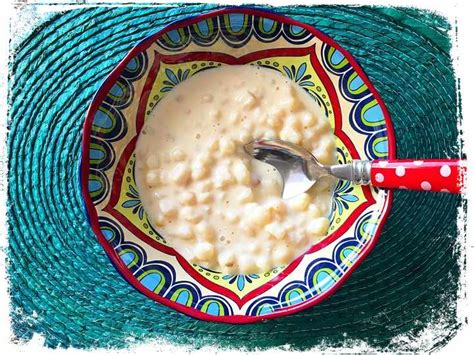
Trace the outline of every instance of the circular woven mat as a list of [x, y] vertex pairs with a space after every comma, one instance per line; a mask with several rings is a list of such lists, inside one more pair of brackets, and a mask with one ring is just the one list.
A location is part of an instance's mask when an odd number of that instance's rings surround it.
[[[258, 324], [237, 326], [202, 322], [182, 315], [148, 299], [129, 285], [115, 270], [90, 229], [82, 205], [78, 171], [82, 127], [88, 105], [103, 80], [136, 42], [174, 20], [215, 8], [210, 5], [181, 5], [169, 7], [150, 7], [84, 8], [58, 14], [35, 30], [17, 49], [12, 66], [9, 148], [9, 271], [14, 336], [18, 341], [27, 340], [36, 332], [44, 336], [47, 346], [100, 347], [123, 347], [138, 341], [162, 339], [181, 344], [229, 346], [239, 348], [268, 347], [289, 344], [298, 350], [316, 346], [348, 346], [361, 341], [379, 349], [419, 350], [439, 347], [452, 337], [459, 325], [455, 315], [455, 302], [459, 273], [456, 249], [456, 208], [460, 201], [459, 196], [401, 191], [395, 193], [393, 209], [377, 246], [341, 289], [321, 304], [295, 315]], [[398, 157], [457, 157], [456, 90], [449, 54], [448, 23], [442, 18], [419, 10], [355, 7], [284, 7], [275, 10], [314, 26], [331, 36], [355, 56], [381, 94], [392, 116], [397, 138]], [[412, 342], [431, 324], [443, 324], [436, 341], [429, 341], [420, 348]], [[395, 342], [402, 335], [407, 342]]]

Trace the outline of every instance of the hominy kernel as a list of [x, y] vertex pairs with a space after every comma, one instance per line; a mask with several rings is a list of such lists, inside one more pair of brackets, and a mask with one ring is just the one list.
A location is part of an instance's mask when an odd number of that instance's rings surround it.
[[235, 111], [233, 111], [227, 114], [226, 115], [227, 119], [229, 123], [234, 124], [238, 123], [240, 116], [239, 118], [239, 113]]
[[263, 134], [263, 138], [266, 139], [273, 139], [277, 137], [278, 136], [276, 132], [272, 129], [266, 129]]
[[274, 222], [269, 224], [265, 226], [265, 231], [271, 235], [273, 237], [277, 239], [282, 239], [286, 237], [287, 233], [287, 231], [285, 227], [279, 223]]
[[[293, 237], [292, 239], [295, 244], [296, 245], [300, 246], [303, 245], [308, 245], [308, 239], [306, 234], [304, 233], [297, 233], [292, 236]], [[311, 244], [313, 244], [312, 242]]]
[[235, 95], [235, 100], [245, 109], [250, 109], [256, 106], [257, 104], [257, 97], [253, 94], [247, 90], [242, 91], [238, 92]]
[[257, 124], [259, 125], [263, 123], [264, 123], [266, 115], [263, 114], [261, 108], [257, 106], [252, 111], [251, 116], [253, 116], [253, 120], [254, 120], [259, 123]]
[[317, 194], [318, 198], [314, 201], [314, 204], [320, 209], [322, 216], [327, 215], [329, 207], [330, 206], [326, 203], [323, 202], [325, 201], [329, 201], [331, 198], [331, 193], [329, 192], [321, 192]]
[[320, 138], [322, 139], [318, 140], [317, 145], [315, 150], [313, 150], [313, 153], [318, 160], [324, 164], [327, 164], [333, 160], [335, 148], [335, 144], [334, 140], [325, 138]]
[[297, 116], [293, 114], [290, 115], [289, 114], [285, 121], [285, 126], [289, 128], [293, 128], [296, 132], [299, 132], [300, 131], [302, 127], [300, 119]]
[[261, 181], [261, 184], [262, 190], [266, 192], [264, 193], [268, 196], [279, 196], [281, 193], [281, 186], [278, 180], [274, 179], [265, 179]]
[[321, 217], [323, 215], [319, 207], [314, 204], [310, 204], [308, 207], [308, 213], [310, 217], [315, 218]]
[[[211, 154], [207, 152], [201, 152], [197, 154], [194, 160], [196, 162], [198, 162], [205, 166], [210, 166], [213, 162], [213, 158]], [[218, 144], [218, 141], [216, 141], [217, 143], [215, 144]]]
[[197, 200], [199, 203], [203, 203], [206, 204], [212, 202], [213, 200], [212, 194], [208, 192], [199, 192], [201, 193], [197, 193]]
[[147, 186], [151, 187], [155, 187], [156, 186], [161, 182], [160, 175], [160, 171], [158, 170], [151, 170], [146, 173], [146, 182]]
[[238, 261], [240, 270], [245, 274], [248, 274], [256, 272], [258, 270], [252, 257], [248, 255], [240, 255]]
[[240, 229], [248, 236], [252, 237], [256, 235], [256, 226], [252, 225], [252, 224], [245, 221], [241, 221], [239, 225], [239, 229]]
[[203, 221], [201, 221], [201, 222], [197, 224], [195, 228], [196, 234], [198, 239], [206, 241], [212, 241], [215, 237], [215, 232], [213, 228], [207, 222]]
[[223, 164], [222, 163], [215, 171], [213, 179], [214, 184], [217, 188], [221, 188], [225, 187], [229, 185], [234, 182], [234, 177], [231, 173], [229, 167]]
[[249, 222], [257, 226], [261, 227], [269, 223], [271, 219], [271, 215], [270, 210], [262, 206], [257, 206], [253, 211], [252, 215], [249, 216]]
[[209, 174], [209, 170], [206, 164], [205, 166], [201, 161], [194, 161], [192, 165], [191, 172], [191, 176], [194, 181], [199, 180], [205, 178]]
[[271, 106], [268, 110], [268, 116], [271, 117], [275, 117], [281, 119], [283, 119], [284, 118], [286, 114], [285, 110], [280, 107], [276, 106]]
[[270, 211], [274, 214], [280, 217], [286, 216], [285, 215], [287, 210], [286, 205], [280, 198], [275, 198], [273, 199], [272, 199], [266, 204]]
[[214, 152], [218, 150], [219, 146], [219, 142], [218, 140], [214, 140], [214, 142], [213, 140], [209, 146], [209, 150], [212, 152]]
[[237, 181], [238, 182], [242, 184], [247, 185], [250, 183], [250, 173], [246, 165], [240, 160], [234, 162], [232, 169], [234, 175]]
[[160, 173], [160, 181], [162, 185], [169, 182], [169, 173], [167, 171], [161, 170]]
[[191, 227], [187, 225], [181, 225], [183, 226], [179, 226], [176, 231], [176, 235], [178, 238], [185, 239], [192, 239], [194, 236]]
[[261, 273], [269, 270], [271, 269], [271, 261], [267, 256], [263, 255], [257, 257], [255, 261], [256, 265]]
[[301, 121], [305, 127], [306, 126], [309, 127], [315, 125], [317, 121], [316, 116], [311, 113], [312, 112], [307, 111], [303, 111], [300, 115], [301, 119]]
[[180, 194], [179, 199], [182, 205], [195, 205], [196, 203], [196, 196], [193, 192], [189, 191], [185, 191]]
[[201, 182], [200, 182], [196, 185], [197, 187], [197, 191], [202, 192], [208, 192], [212, 190], [213, 188], [213, 184], [210, 180], [206, 180]]
[[311, 127], [307, 127], [303, 132], [303, 138], [309, 142], [307, 143], [311, 143], [311, 148], [312, 146], [314, 145], [312, 144], [317, 142], [317, 133], [315, 129]]
[[235, 146], [235, 142], [234, 144], [233, 140], [226, 138], [222, 138], [219, 143], [219, 150], [222, 155], [229, 155], [233, 153], [234, 153], [236, 147]]
[[314, 128], [310, 127], [309, 127], [303, 130], [303, 138], [305, 142], [305, 143], [308, 147], [310, 150], [317, 141], [317, 134]]
[[196, 246], [195, 250], [195, 254], [198, 260], [202, 261], [206, 261], [214, 257], [215, 253], [215, 247], [211, 244], [208, 242], [199, 242]]
[[203, 216], [202, 213], [192, 207], [186, 206], [187, 207], [183, 207], [180, 211], [180, 214], [184, 219], [185, 220], [190, 223], [195, 224], [202, 220]]
[[329, 133], [331, 130], [331, 126], [328, 120], [326, 119], [321, 119], [323, 120], [318, 120], [320, 121], [316, 124], [316, 128], [318, 132], [318, 133], [322, 134], [323, 133]]
[[170, 157], [172, 160], [177, 162], [182, 161], [186, 159], [186, 155], [183, 150], [179, 149], [180, 148], [176, 148], [172, 150], [170, 154]]
[[296, 211], [305, 211], [308, 207], [311, 201], [311, 196], [307, 193], [303, 193], [289, 200], [288, 203], [290, 208]]
[[162, 192], [161, 192], [159, 188], [157, 190], [153, 191], [152, 196], [153, 194], [153, 196], [156, 200], [160, 200], [166, 197], [166, 195]]
[[238, 139], [239, 143], [245, 144], [251, 141], [252, 140], [252, 136], [249, 130], [247, 130], [243, 129], [239, 134], [239, 138]]
[[218, 257], [218, 261], [220, 265], [224, 267], [231, 268], [235, 266], [236, 260], [234, 253], [230, 251], [223, 251]]
[[225, 197], [225, 192], [223, 191], [218, 191], [214, 192], [215, 199], [218, 201], [223, 201]]
[[254, 130], [254, 124], [250, 122], [247, 121], [242, 124], [242, 129], [247, 131], [251, 131], [250, 132]]
[[288, 246], [282, 243], [283, 244], [278, 244], [274, 249], [272, 254], [272, 258], [275, 265], [279, 265], [280, 266], [286, 264], [290, 261], [292, 254], [291, 256], [291, 252], [288, 247]]
[[284, 127], [280, 132], [280, 139], [296, 144], [298, 144], [302, 141], [302, 136], [299, 132], [294, 129], [290, 127]]
[[191, 172], [188, 166], [184, 163], [178, 163], [173, 169], [170, 176], [172, 180], [176, 183], [180, 185], [184, 185], [187, 184], [190, 178], [191, 174]]
[[192, 249], [188, 247], [182, 247], [180, 250], [180, 254], [188, 261], [193, 263], [197, 262], [197, 259]]
[[265, 120], [267, 125], [275, 130], [277, 130], [281, 128], [282, 126], [282, 120], [280, 117], [276, 116], [271, 116]]
[[210, 110], [209, 111], [209, 116], [211, 120], [215, 121], [219, 121], [221, 119], [222, 115], [221, 111], [220, 110], [212, 109]]
[[240, 220], [239, 215], [231, 210], [230, 210], [225, 213], [225, 219], [230, 222], [232, 223], [236, 223]]
[[172, 218], [176, 217], [177, 213], [177, 210], [175, 205], [172, 201], [164, 199], [160, 201], [159, 202], [159, 208], [163, 216], [167, 218]]
[[252, 253], [253, 253], [257, 252], [260, 248], [259, 243], [255, 242], [257, 241], [253, 241], [249, 243], [248, 242], [247, 249], [248, 251]]
[[287, 95], [278, 102], [276, 106], [278, 109], [287, 111], [288, 112], [292, 111], [296, 105], [295, 101], [296, 101], [294, 97], [290, 95]]
[[161, 227], [165, 225], [166, 223], [166, 219], [163, 215], [159, 214], [157, 215], [155, 215], [154, 222], [155, 226], [157, 227]]
[[244, 206], [244, 215], [251, 215], [256, 208], [259, 207], [259, 204], [254, 202], [249, 202], [251, 203], [246, 203]]
[[308, 233], [313, 236], [322, 236], [326, 234], [329, 227], [329, 221], [326, 217], [321, 217], [316, 219], [311, 220], [306, 229], [307, 233]]
[[253, 201], [253, 193], [251, 188], [247, 187], [242, 187], [239, 192], [237, 196], [237, 200], [242, 203], [251, 202]]

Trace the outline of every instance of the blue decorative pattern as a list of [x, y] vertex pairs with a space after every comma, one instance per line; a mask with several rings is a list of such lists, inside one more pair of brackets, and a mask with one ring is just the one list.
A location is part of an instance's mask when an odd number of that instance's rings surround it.
[[346, 99], [353, 104], [349, 116], [349, 121], [352, 128], [356, 131], [368, 137], [364, 143], [364, 151], [369, 160], [382, 159], [388, 157], [387, 128], [386, 130], [385, 118], [379, 103], [362, 79], [356, 72], [342, 53], [327, 44], [322, 44], [322, 61], [325, 68], [332, 73], [339, 76], [339, 90]]
[[120, 76], [111, 88], [96, 112], [91, 128], [91, 143], [89, 149], [90, 163], [89, 178], [89, 194], [94, 204], [98, 204], [102, 202], [108, 194], [110, 186], [110, 182], [106, 178], [105, 171], [111, 168], [115, 161], [115, 153], [110, 144], [121, 139], [127, 134], [127, 122], [121, 111], [130, 105], [134, 94], [133, 82], [138, 80], [145, 74], [148, 64], [148, 59], [146, 53], [142, 52], [129, 61]]
[[99, 223], [100, 229], [123, 263], [140, 283], [149, 290], [161, 296], [171, 300], [188, 306], [209, 314], [219, 316], [233, 315], [232, 307], [225, 298], [218, 296], [203, 296], [201, 290], [195, 284], [185, 281], [177, 281], [175, 267], [171, 264], [164, 261], [154, 261], [148, 262], [146, 254], [142, 247], [129, 241], [123, 241], [124, 234], [119, 225], [112, 219], [105, 217], [99, 217]]
[[[354, 184], [346, 180], [339, 180], [334, 189], [332, 200], [332, 207], [329, 218], [331, 223], [332, 224], [336, 216], [341, 216], [345, 209], [349, 209], [351, 204], [359, 202], [359, 198], [354, 192]], [[341, 148], [337, 148], [336, 152], [337, 160], [338, 164], [347, 164], [348, 162], [346, 156]]]
[[[371, 222], [378, 218], [372, 210], [358, 218], [354, 236], [349, 237], [346, 231], [332, 246], [332, 258], [319, 258], [317, 253], [311, 254], [303, 276], [293, 273], [285, 281], [272, 286], [271, 296], [253, 298], [240, 308], [237, 294], [221, 296], [219, 290], [214, 288], [208, 272], [209, 282], [205, 287], [177, 262], [155, 257], [151, 260], [140, 242], [124, 232], [126, 227], [124, 210], [136, 215], [140, 221], [140, 228], [146, 228], [146, 235], [155, 240], [162, 238], [148, 220], [135, 186], [134, 159], [127, 161], [126, 179], [121, 182], [126, 198], [121, 197], [112, 211], [105, 209], [106, 213], [98, 214], [99, 227], [120, 261], [120, 267], [125, 266], [142, 286], [151, 292], [174, 302], [214, 316], [223, 316], [236, 314], [263, 315], [304, 302], [321, 295], [335, 286], [376, 233], [378, 222]], [[140, 94], [136, 81], [146, 73], [149, 65], [146, 52], [142, 52], [130, 61], [112, 86], [95, 114], [92, 124], [89, 151], [89, 194], [96, 206], [112, 193], [105, 173], [115, 165], [115, 154], [122, 151], [125, 142], [115, 143], [127, 136], [127, 120], [134, 119], [128, 114], [126, 118], [122, 111]], [[240, 48], [252, 39], [267, 43], [286, 38], [287, 44], [300, 45], [314, 39], [313, 35], [302, 27], [276, 22], [266, 17], [231, 13], [204, 20], [194, 24], [166, 32], [154, 43], [170, 51], [179, 52], [191, 43], [203, 47], [208, 47], [220, 39], [231, 48]], [[350, 123], [352, 128], [365, 136], [365, 150], [370, 157], [387, 151], [385, 121], [380, 108], [365, 84], [340, 52], [323, 44], [323, 65], [327, 71], [338, 76], [338, 98], [351, 104]], [[281, 72], [308, 92], [329, 114], [327, 102], [320, 95], [321, 90], [312, 74], [310, 62], [302, 63], [299, 59], [284, 65], [267, 61], [256, 63]], [[331, 220], [361, 201], [348, 182], [340, 182], [335, 189]], [[267, 275], [250, 274], [246, 275], [219, 275], [217, 285], [228, 288], [230, 292], [254, 289], [263, 282], [262, 277]], [[167, 62], [157, 87], [163, 95], [191, 76], [191, 70], [186, 68], [173, 68], [174, 64]], [[220, 65], [214, 61], [201, 66], [194, 73]], [[151, 110], [162, 95], [154, 95], [152, 103], [148, 102], [147, 109]], [[345, 163], [346, 157], [342, 150], [338, 148], [338, 161]], [[183, 273], [188, 274], [190, 278], [186, 281], [176, 279]], [[112, 213], [119, 211], [119, 216]], [[211, 293], [205, 296], [202, 292]]]
[[359, 256], [364, 247], [367, 243], [374, 235], [375, 231], [372, 212], [368, 212], [359, 219], [355, 227], [352, 237], [346, 238], [339, 241], [335, 247], [331, 258], [318, 258], [310, 262], [306, 269], [303, 280], [292, 281], [280, 290], [277, 296], [265, 296], [257, 298], [250, 304], [246, 312], [247, 315], [258, 316], [274, 312], [287, 307], [294, 305], [321, 294], [332, 288]]
[[223, 280], [227, 280], [231, 286], [234, 283], [236, 283], [237, 287], [238, 290], [242, 291], [244, 288], [246, 283], [252, 283], [253, 280], [261, 277], [257, 274], [250, 274], [246, 275], [228, 275], [222, 276]]
[[216, 17], [207, 19], [192, 25], [183, 27], [167, 32], [157, 39], [156, 43], [161, 47], [170, 51], [181, 51], [192, 43], [203, 47], [207, 47], [213, 44], [220, 38], [229, 46], [235, 48], [239, 48], [245, 45], [254, 36], [259, 40], [263, 42], [272, 42], [278, 40], [281, 36], [288, 42], [292, 44], [304, 44], [313, 38], [312, 34], [304, 28], [298, 26], [287, 24], [283, 24], [264, 17], [238, 13], [231, 13]]
[[181, 82], [188, 78], [190, 71], [189, 69], [185, 70], [178, 69], [177, 73], [175, 74], [172, 70], [167, 68], [165, 71], [167, 78], [168, 79], [163, 82], [163, 86], [160, 90], [160, 92], [167, 92], [171, 91], [172, 88]]

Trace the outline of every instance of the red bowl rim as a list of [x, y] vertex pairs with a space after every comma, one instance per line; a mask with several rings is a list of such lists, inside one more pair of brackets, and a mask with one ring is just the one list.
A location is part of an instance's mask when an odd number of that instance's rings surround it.
[[372, 84], [363, 70], [354, 58], [343, 48], [327, 35], [311, 26], [288, 17], [265, 9], [261, 9], [245, 7], [228, 7], [173, 22], [159, 31], [138, 43], [119, 63], [100, 86], [87, 112], [83, 129], [82, 146], [82, 153], [80, 171], [81, 188], [87, 216], [93, 230], [112, 263], [126, 280], [139, 291], [148, 297], [162, 304], [185, 314], [201, 320], [237, 324], [252, 323], [268, 319], [277, 318], [295, 313], [318, 304], [333, 294], [346, 280], [372, 250], [377, 242], [390, 211], [392, 205], [393, 191], [387, 191], [386, 209], [369, 244], [362, 252], [352, 266], [337, 282], [335, 286], [319, 297], [315, 297], [295, 305], [281, 309], [269, 314], [258, 316], [239, 315], [219, 316], [211, 315], [187, 306], [176, 303], [153, 292], [142, 285], [129, 271], [119, 258], [104, 236], [99, 226], [97, 213], [88, 192], [89, 148], [91, 128], [95, 113], [108, 92], [128, 62], [140, 52], [148, 48], [158, 37], [169, 31], [198, 22], [207, 18], [225, 14], [236, 13], [261, 16], [280, 22], [286, 23], [304, 28], [319, 39], [335, 48], [343, 54], [377, 100], [385, 117], [388, 141], [388, 158], [393, 159], [396, 155], [395, 134], [389, 113], [381, 97]]

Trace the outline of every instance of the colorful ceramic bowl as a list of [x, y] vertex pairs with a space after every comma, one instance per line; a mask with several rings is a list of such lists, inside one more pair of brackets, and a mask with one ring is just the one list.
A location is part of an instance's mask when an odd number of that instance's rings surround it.
[[119, 271], [137, 289], [152, 299], [196, 318], [223, 322], [244, 323], [287, 315], [319, 303], [335, 291], [373, 248], [391, 205], [391, 192], [339, 182], [335, 188], [330, 219], [329, 236], [288, 265], [259, 274], [227, 275], [190, 263], [167, 244], [166, 238], [155, 230], [146, 215], [137, 192], [134, 171], [135, 158], [134, 151], [139, 132], [153, 109], [174, 86], [201, 71], [225, 65], [246, 64], [263, 66], [280, 72], [298, 84], [324, 109], [337, 137], [337, 158], [340, 164], [356, 159], [374, 159], [395, 158], [394, 137], [388, 113], [380, 97], [360, 67], [350, 55], [330, 38], [309, 26], [270, 12], [244, 8], [221, 10], [175, 23], [139, 43], [110, 74], [96, 95], [88, 111], [84, 129], [81, 173], [83, 194], [90, 222], [100, 242]]

